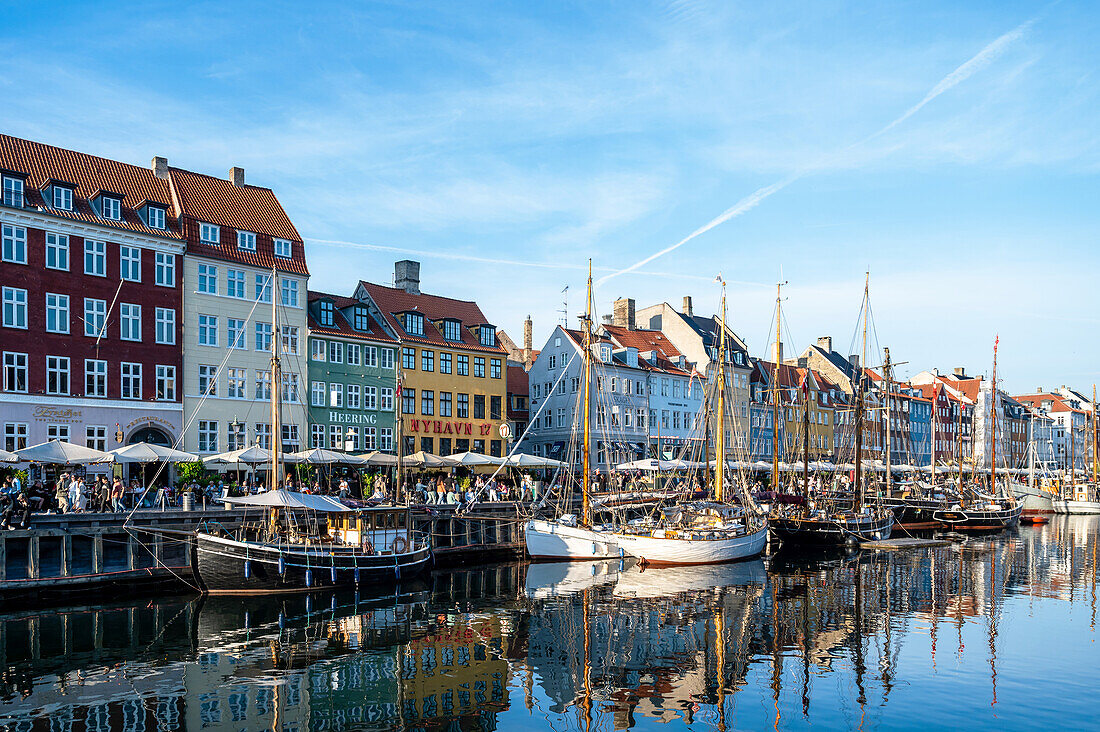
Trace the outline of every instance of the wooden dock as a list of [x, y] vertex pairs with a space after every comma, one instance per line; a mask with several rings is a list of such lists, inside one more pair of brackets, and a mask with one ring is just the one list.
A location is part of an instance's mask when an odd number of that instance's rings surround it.
[[895, 551], [933, 547], [949, 546], [951, 542], [945, 539], [907, 538], [893, 538], [883, 540], [863, 542], [860, 543], [860, 548], [882, 551]]

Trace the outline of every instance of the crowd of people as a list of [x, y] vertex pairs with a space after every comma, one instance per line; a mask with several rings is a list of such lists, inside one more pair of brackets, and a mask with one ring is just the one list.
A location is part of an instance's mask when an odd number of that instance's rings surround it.
[[32, 513], [46, 513], [123, 512], [133, 508], [145, 492], [139, 481], [134, 480], [127, 484], [119, 477], [110, 478], [106, 475], [88, 476], [74, 472], [62, 472], [53, 481], [45, 482], [40, 479], [23, 481], [18, 474], [8, 476], [0, 489], [0, 530], [12, 530], [29, 527]]

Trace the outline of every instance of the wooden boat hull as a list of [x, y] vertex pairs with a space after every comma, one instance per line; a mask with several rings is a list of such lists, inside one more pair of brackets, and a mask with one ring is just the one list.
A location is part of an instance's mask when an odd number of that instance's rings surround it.
[[1100, 514], [1100, 502], [1094, 501], [1069, 500], [1065, 499], [1055, 499], [1052, 501], [1054, 513], [1065, 515], [1091, 515]]
[[602, 532], [579, 526], [571, 526], [558, 521], [536, 520], [529, 520], [524, 526], [525, 541], [527, 552], [532, 559], [549, 560], [588, 560], [621, 557], [623, 554], [618, 545], [616, 536], [609, 532]]
[[1017, 503], [1012, 506], [999, 509], [946, 509], [936, 512], [936, 519], [945, 528], [954, 530], [974, 532], [993, 532], [1017, 526], [1022, 512], [1022, 503]]
[[414, 577], [426, 568], [431, 560], [431, 548], [423, 545], [402, 553], [372, 554], [345, 548], [330, 551], [320, 547], [310, 547], [243, 542], [220, 536], [198, 533], [193, 544], [193, 566], [195, 575], [203, 590], [211, 594], [245, 594], [306, 591], [319, 588], [381, 583], [390, 584]]
[[882, 504], [892, 510], [895, 516], [895, 528], [900, 528], [910, 531], [929, 530], [941, 528], [939, 522], [933, 518], [936, 511], [947, 507], [946, 502], [920, 498], [915, 499], [895, 498], [882, 499]]
[[700, 537], [703, 532], [684, 532], [685, 536], [673, 538], [617, 533], [619, 547], [627, 554], [635, 557], [646, 564], [657, 565], [694, 565], [717, 564], [741, 560], [757, 556], [763, 551], [767, 541], [768, 529], [766, 524], [755, 532], [730, 538]]
[[786, 543], [816, 545], [839, 545], [861, 541], [870, 541], [886, 539], [890, 537], [895, 522], [894, 513], [888, 509], [868, 514], [839, 518], [802, 517], [796, 516], [770, 518], [770, 524], [776, 536]]

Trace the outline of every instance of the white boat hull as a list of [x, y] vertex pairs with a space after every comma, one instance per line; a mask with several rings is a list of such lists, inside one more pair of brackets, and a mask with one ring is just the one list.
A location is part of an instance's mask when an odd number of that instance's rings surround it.
[[1081, 515], [1089, 515], [1100, 514], [1100, 502], [1094, 501], [1068, 500], [1062, 499], [1053, 499], [1053, 505], [1054, 513], [1058, 514]]
[[624, 534], [618, 534], [619, 545], [624, 552], [649, 564], [662, 565], [683, 565], [714, 564], [739, 560], [759, 555], [764, 549], [767, 541], [768, 530], [766, 525], [755, 533], [732, 538], [704, 539], [680, 538], [656, 538], [651, 536]]
[[1018, 496], [1018, 500], [1022, 500], [1023, 508], [1022, 515], [1029, 516], [1049, 514], [1054, 512], [1053, 499], [1046, 495], [1030, 493], [1022, 496]]
[[524, 525], [527, 552], [532, 559], [583, 560], [604, 559], [622, 556], [615, 535], [609, 532], [602, 532], [578, 526], [572, 526], [555, 521], [531, 520]]

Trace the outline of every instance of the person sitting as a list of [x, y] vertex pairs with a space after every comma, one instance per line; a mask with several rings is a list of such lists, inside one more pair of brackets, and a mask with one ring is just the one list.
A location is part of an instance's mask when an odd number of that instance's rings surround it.
[[452, 487], [446, 492], [446, 503], [449, 505], [457, 505], [459, 501], [456, 493]]

